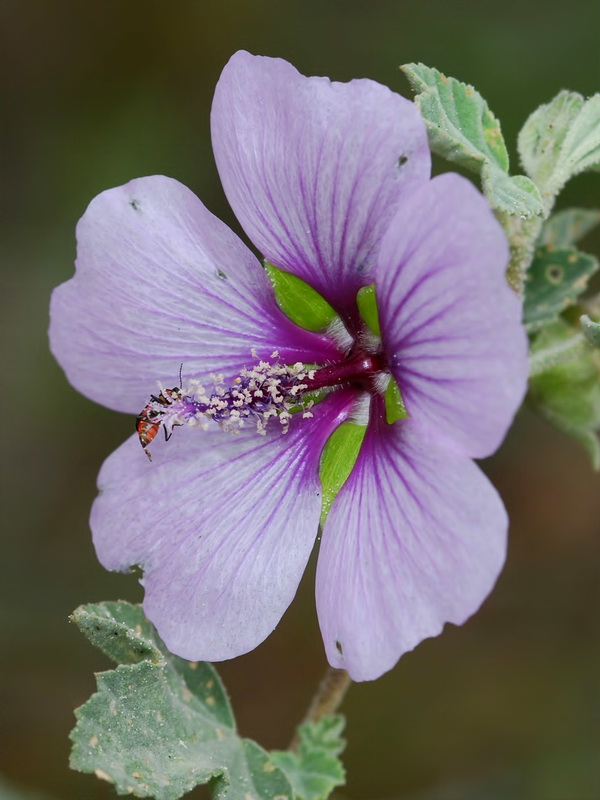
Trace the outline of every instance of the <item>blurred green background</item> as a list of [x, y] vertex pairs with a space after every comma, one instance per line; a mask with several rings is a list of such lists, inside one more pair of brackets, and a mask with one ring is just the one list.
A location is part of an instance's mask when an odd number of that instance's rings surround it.
[[[596, 2], [517, 0], [208, 0], [2, 0], [4, 128], [2, 275], [3, 374], [1, 620], [2, 624], [1, 773], [16, 784], [63, 800], [112, 798], [112, 788], [94, 778], [69, 772], [67, 764], [72, 713], [94, 690], [93, 672], [109, 665], [66, 620], [71, 610], [83, 602], [143, 596], [135, 577], [107, 574], [94, 559], [87, 519], [99, 464], [131, 432], [133, 419], [102, 409], [75, 393], [47, 351], [47, 300], [52, 288], [72, 275], [75, 224], [94, 194], [139, 176], [164, 172], [190, 186], [217, 215], [236, 226], [219, 184], [210, 146], [209, 111], [215, 82], [227, 58], [239, 48], [290, 59], [302, 72], [335, 78], [372, 77], [407, 95], [398, 64], [418, 60], [476, 85], [500, 118], [514, 159], [514, 138], [527, 114], [564, 87], [589, 94], [598, 89], [599, 10]], [[509, 561], [495, 592], [474, 620], [423, 644], [378, 682], [353, 686], [344, 705], [348, 719], [347, 784], [338, 797], [365, 800], [599, 800], [598, 731], [599, 683], [598, 616], [600, 487], [578, 445], [523, 412], [500, 453], [484, 465], [506, 501], [512, 520]], [[272, 637], [255, 652], [221, 666], [243, 732], [267, 747], [285, 747], [325, 666], [314, 608], [312, 567], [294, 604]], [[598, 200], [598, 178], [583, 176], [574, 180], [559, 203], [589, 205]], [[587, 249], [600, 249], [599, 237], [588, 239]]]

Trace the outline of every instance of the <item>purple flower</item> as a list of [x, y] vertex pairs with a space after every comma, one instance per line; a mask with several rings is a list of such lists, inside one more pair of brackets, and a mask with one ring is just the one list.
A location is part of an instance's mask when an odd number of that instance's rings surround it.
[[[269, 263], [306, 281], [332, 305], [345, 325], [315, 333], [299, 328], [279, 310], [267, 274], [253, 253], [184, 186], [163, 176], [140, 179], [97, 196], [78, 225], [77, 275], [54, 291], [50, 344], [73, 385], [91, 399], [128, 414], [145, 410], [148, 425], [160, 422], [174, 434], [168, 443], [156, 436], [150, 464], [134, 434], [104, 464], [90, 522], [99, 559], [109, 569], [124, 570], [137, 563], [144, 568], [145, 610], [172, 651], [189, 659], [225, 660], [250, 650], [270, 634], [292, 600], [315, 542], [321, 511], [320, 457], [329, 436], [345, 420], [369, 421], [358, 459], [326, 518], [319, 555], [316, 592], [319, 619], [329, 663], [347, 669], [356, 681], [377, 678], [424, 638], [439, 634], [446, 620], [459, 625], [475, 612], [492, 588], [505, 558], [507, 517], [496, 492], [471, 459], [487, 456], [499, 446], [522, 398], [526, 379], [526, 341], [520, 322], [520, 303], [506, 286], [507, 241], [482, 196], [468, 181], [452, 173], [430, 180], [430, 158], [424, 126], [413, 104], [373, 81], [357, 79], [346, 84], [301, 75], [287, 62], [238, 52], [226, 66], [217, 85], [211, 119], [215, 158], [227, 197], [247, 235]], [[268, 392], [272, 418], [288, 412], [290, 396], [324, 384], [331, 387], [322, 401], [305, 413], [267, 421], [256, 391]], [[369, 332], [357, 309], [357, 291], [373, 283], [377, 291], [381, 338]], [[388, 424], [382, 392], [391, 376], [398, 383], [409, 417]], [[215, 415], [219, 396], [229, 423], [234, 407], [257, 421], [228, 434]], [[182, 389], [149, 402], [158, 382], [175, 387], [183, 364]], [[265, 385], [249, 376], [262, 360]], [[245, 400], [232, 392], [242, 384]]]

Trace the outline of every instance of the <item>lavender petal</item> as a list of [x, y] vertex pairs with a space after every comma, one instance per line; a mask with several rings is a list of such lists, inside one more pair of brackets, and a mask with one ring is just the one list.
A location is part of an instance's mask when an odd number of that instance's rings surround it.
[[77, 228], [78, 246], [76, 276], [56, 289], [52, 298], [50, 336], [52, 350], [73, 385], [86, 396], [112, 408], [133, 413], [141, 410], [160, 380], [168, 387], [178, 385], [180, 365], [186, 378], [207, 378], [211, 371], [231, 376], [253, 363], [252, 348], [256, 348], [259, 357], [268, 358], [275, 348], [287, 362], [330, 358], [335, 351], [325, 338], [294, 326], [277, 308], [269, 281], [256, 258], [231, 230], [212, 215], [192, 192], [177, 181], [161, 176], [137, 179], [124, 186], [104, 192], [93, 200]]
[[477, 610], [494, 585], [505, 558], [507, 519], [503, 505], [493, 487], [470, 459], [438, 449], [426, 439], [422, 427], [408, 420], [389, 427], [383, 419], [378, 429], [369, 429], [355, 468], [333, 504], [324, 529], [317, 571], [317, 608], [328, 660], [332, 666], [347, 669], [354, 680], [373, 680], [392, 668], [400, 657], [425, 639], [439, 634], [445, 622], [461, 624]]
[[381, 329], [387, 357], [411, 417], [429, 425], [438, 442], [444, 441], [471, 457], [485, 457], [498, 448], [523, 398], [528, 378], [527, 339], [521, 323], [521, 303], [506, 283], [505, 272], [508, 261], [508, 246], [501, 228], [481, 194], [465, 179], [451, 173], [434, 179], [399, 207], [382, 243], [376, 279]]
[[317, 471], [322, 446], [347, 410], [349, 393], [341, 392], [317, 405], [311, 420], [294, 419], [286, 436], [279, 432], [276, 419], [263, 437], [250, 428], [236, 435], [184, 426], [176, 429], [167, 443], [158, 435], [153, 445], [153, 462], [148, 462], [136, 437], [130, 438], [106, 460], [98, 479], [100, 493], [92, 508], [91, 525], [98, 558], [107, 569], [124, 570], [137, 563], [144, 569], [145, 611], [172, 652], [193, 660], [225, 660], [251, 650], [270, 634], [293, 598], [316, 538], [321, 506], [321, 488]]
[[380, 240], [400, 198], [408, 196], [429, 177], [430, 157], [425, 128], [415, 105], [374, 81], [363, 79], [340, 84], [321, 77], [304, 77], [290, 64], [280, 59], [256, 57], [240, 50], [226, 64], [216, 89], [212, 112], [213, 147], [221, 179], [230, 204], [251, 240], [272, 264], [302, 278], [316, 289], [340, 312], [354, 310], [356, 291], [368, 282]]

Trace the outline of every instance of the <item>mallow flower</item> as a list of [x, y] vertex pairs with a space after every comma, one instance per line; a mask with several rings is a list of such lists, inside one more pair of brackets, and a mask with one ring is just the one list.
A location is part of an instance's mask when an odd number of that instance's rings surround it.
[[[53, 292], [50, 343], [71, 384], [92, 400], [137, 417], [137, 431], [107, 459], [101, 470], [90, 522], [98, 557], [108, 570], [144, 569], [145, 611], [172, 652], [189, 659], [225, 660], [253, 649], [272, 632], [293, 598], [324, 519], [316, 577], [317, 612], [328, 660], [357, 680], [375, 679], [424, 639], [439, 634], [445, 622], [461, 624], [476, 611], [493, 586], [504, 561], [508, 519], [499, 496], [472, 459], [487, 456], [498, 448], [522, 399], [527, 372], [525, 335], [520, 323], [520, 302], [504, 282], [508, 253], [504, 235], [483, 197], [468, 180], [451, 173], [431, 179], [426, 130], [413, 103], [369, 79], [338, 83], [319, 77], [303, 77], [288, 62], [237, 52], [225, 67], [216, 88], [211, 118], [214, 154], [224, 190], [241, 226], [265, 263], [183, 185], [167, 177], [146, 177], [105, 192], [93, 200], [78, 226], [77, 274]], [[293, 275], [313, 288], [316, 312], [315, 324], [297, 325], [294, 304], [280, 288]]]

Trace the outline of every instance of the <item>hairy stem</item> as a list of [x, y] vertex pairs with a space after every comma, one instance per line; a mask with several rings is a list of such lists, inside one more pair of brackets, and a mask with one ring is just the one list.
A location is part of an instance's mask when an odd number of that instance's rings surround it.
[[[326, 672], [306, 712], [301, 724], [312, 722], [317, 722], [324, 717], [332, 715], [339, 707], [351, 683], [351, 678], [345, 670], [328, 667]], [[297, 750], [299, 743], [298, 733], [296, 733], [288, 749], [293, 751]]]

